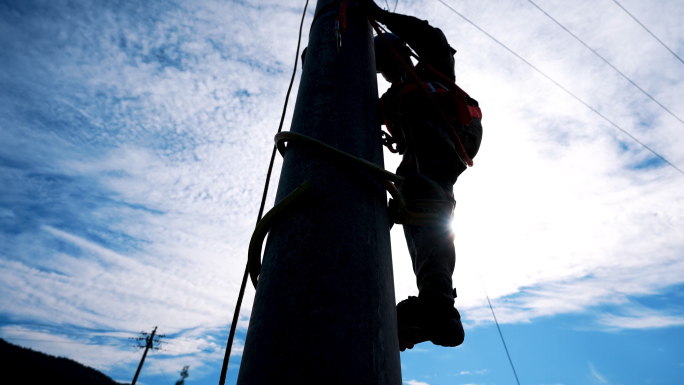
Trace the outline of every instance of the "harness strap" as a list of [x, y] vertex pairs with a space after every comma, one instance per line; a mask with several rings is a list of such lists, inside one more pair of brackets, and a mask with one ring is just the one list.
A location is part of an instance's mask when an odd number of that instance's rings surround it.
[[346, 30], [346, 15], [347, 1], [342, 1], [340, 5], [338, 16], [334, 19], [339, 22], [339, 33], [344, 33]]
[[464, 148], [456, 131], [453, 126], [425, 86], [410, 67], [403, 60], [382, 32], [379, 25], [377, 23], [373, 18], [369, 16], [369, 21], [375, 30], [383, 39], [390, 49], [394, 56], [396, 61], [400, 66], [406, 75], [410, 78], [411, 82], [417, 85], [420, 84], [420, 88], [437, 109], [442, 120], [450, 128], [454, 142], [456, 151], [459, 156], [459, 159], [467, 166], [473, 166], [473, 162], [468, 155]]
[[[467, 102], [473, 99], [462, 89], [453, 81], [449, 78], [433, 67], [426, 61], [422, 59], [410, 49], [410, 55], [417, 59], [419, 63], [424, 65], [435, 74], [447, 83], [462, 95], [464, 96]], [[471, 103], [467, 103], [469, 112], [471, 117], [474, 118], [482, 119], [482, 113], [480, 108], [476, 105], [472, 105]]]
[[448, 222], [451, 218], [456, 202], [445, 200], [415, 199], [406, 201], [406, 206], [403, 210], [395, 205], [394, 201], [390, 200], [388, 209], [391, 222], [398, 224], [410, 224], [420, 226], [441, 226]]

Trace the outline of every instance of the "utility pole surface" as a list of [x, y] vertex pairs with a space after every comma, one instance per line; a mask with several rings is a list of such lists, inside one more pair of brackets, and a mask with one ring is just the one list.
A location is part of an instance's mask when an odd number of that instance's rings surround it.
[[131, 385], [135, 385], [137, 381], [140, 372], [144, 363], [147, 354], [149, 349], [153, 346], [154, 338], [157, 328], [156, 326], [150, 336], [147, 337], [146, 342], [145, 350], [141, 360], [137, 369]]
[[[366, 172], [305, 143], [291, 141], [285, 154], [276, 199], [277, 203], [308, 179], [315, 188], [290, 216], [272, 228], [267, 241], [238, 378], [240, 385], [265, 384], [402, 384], [401, 375], [388, 218], [386, 208], [386, 193], [382, 186]], [[341, 150], [379, 165], [383, 165], [381, 134], [377, 113], [378, 100], [372, 30], [363, 12], [355, 5], [348, 5], [346, 12], [346, 28], [338, 54], [333, 30], [339, 10], [338, 1], [318, 0], [316, 12], [323, 10], [312, 27], [290, 131], [309, 136]]]

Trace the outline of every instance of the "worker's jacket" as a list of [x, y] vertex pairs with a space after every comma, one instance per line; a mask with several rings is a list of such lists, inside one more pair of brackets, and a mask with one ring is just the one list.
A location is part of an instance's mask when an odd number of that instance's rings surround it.
[[[397, 172], [403, 174], [417, 171], [416, 162], [420, 172], [441, 183], [454, 183], [458, 177], [467, 167], [459, 158], [454, 148], [453, 134], [450, 128], [445, 124], [431, 101], [418, 89], [407, 91], [411, 83], [405, 82], [396, 82], [381, 99], [381, 111], [384, 120], [392, 134], [399, 142], [405, 139], [404, 159]], [[425, 62], [451, 80], [455, 81], [453, 50], [449, 45], [442, 31], [417, 18], [398, 14], [390, 14], [382, 21], [394, 33], [411, 46], [421, 58]], [[472, 159], [478, 151], [482, 135], [481, 115], [473, 117], [466, 126], [457, 122], [458, 111], [444, 98], [437, 96], [441, 90], [448, 90], [447, 85], [426, 66], [418, 63], [414, 71], [421, 81], [426, 83], [440, 105], [441, 109], [448, 119], [455, 119], [452, 124], [466, 152]], [[478, 102], [466, 95], [463, 100], [467, 105], [478, 106]]]

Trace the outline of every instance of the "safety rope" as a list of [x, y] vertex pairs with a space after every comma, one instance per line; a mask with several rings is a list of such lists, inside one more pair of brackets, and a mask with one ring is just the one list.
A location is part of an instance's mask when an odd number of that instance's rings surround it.
[[254, 287], [256, 290], [261, 267], [261, 250], [265, 237], [273, 226], [281, 221], [294, 211], [303, 198], [309, 194], [313, 188], [313, 184], [308, 180], [298, 187], [270, 210], [257, 225], [251, 238], [248, 250], [248, 270]]
[[[384, 186], [394, 200], [398, 214], [397, 217], [404, 222], [392, 222], [396, 223], [420, 223], [431, 224], [440, 219], [439, 214], [433, 214], [436, 204], [431, 201], [422, 202], [424, 207], [420, 207], [421, 202], [415, 201], [405, 202], [394, 183], [399, 183], [403, 181], [403, 177], [392, 173], [378, 165], [340, 150], [323, 142], [305, 135], [291, 132], [280, 132], [274, 138], [278, 151], [284, 156], [287, 148], [285, 144], [290, 141], [298, 141], [322, 151], [331, 156], [365, 171]], [[263, 241], [272, 227], [293, 212], [293, 210], [312, 189], [311, 181], [306, 181], [286, 197], [265, 215], [256, 228], [251, 238], [248, 253], [249, 275], [256, 290], [261, 267], [261, 252]], [[414, 207], [414, 211], [409, 211], [408, 206]], [[443, 202], [438, 202], [441, 207]], [[453, 205], [449, 208], [453, 210]]]
[[387, 31], [381, 28], [375, 20], [370, 15], [368, 19], [378, 35], [382, 38], [389, 48], [393, 55], [395, 60], [409, 78], [411, 82], [415, 83], [418, 87], [428, 98], [439, 113], [440, 117], [445, 124], [450, 128], [452, 133], [456, 151], [458, 154], [461, 161], [467, 166], [473, 167], [473, 162], [470, 158], [465, 150], [455, 129], [427, 88], [425, 84], [419, 79], [411, 67], [405, 62], [394, 48], [387, 38], [385, 34]]
[[[219, 385], [225, 385], [225, 383], [232, 346], [239, 316], [241, 306], [243, 299], [249, 272], [249, 264], [247, 261], [244, 273], [233, 317], [230, 330], [221, 372]], [[282, 130], [284, 120], [291, 91], [296, 74], [302, 35], [303, 26], [309, 1], [307, 0], [303, 11], [299, 29], [298, 41], [293, 72], [286, 95], [278, 130], [279, 134]], [[264, 209], [273, 168], [277, 149], [274, 144], [273, 148], [266, 179], [256, 225], [261, 221]]]

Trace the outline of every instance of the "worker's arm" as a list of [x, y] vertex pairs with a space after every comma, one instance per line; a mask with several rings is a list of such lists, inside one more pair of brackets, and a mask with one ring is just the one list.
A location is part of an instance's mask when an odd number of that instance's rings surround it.
[[370, 0], [366, 0], [373, 3], [368, 5], [372, 8], [371, 15], [378, 21], [386, 25], [392, 32], [398, 36], [414, 49], [419, 56], [429, 64], [446, 76], [455, 81], [454, 64], [453, 54], [455, 53], [448, 43], [444, 34], [440, 29], [430, 26], [428, 22], [414, 17], [390, 12], [382, 10]]

